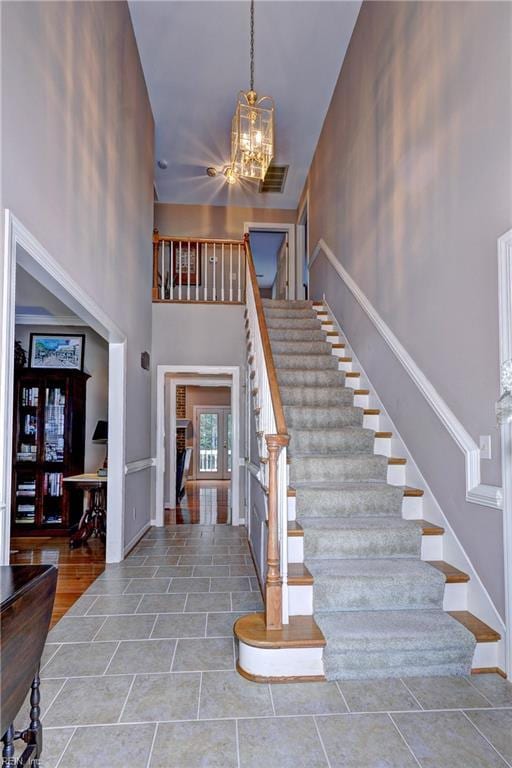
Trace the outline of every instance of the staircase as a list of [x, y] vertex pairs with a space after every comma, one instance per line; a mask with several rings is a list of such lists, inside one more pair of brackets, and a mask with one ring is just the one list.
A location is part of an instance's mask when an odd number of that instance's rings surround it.
[[392, 434], [378, 431], [378, 411], [359, 406], [369, 393], [358, 388], [359, 374], [350, 370], [351, 359], [343, 356], [344, 345], [328, 324], [324, 311], [310, 301], [262, 301], [290, 440], [288, 452], [291, 511], [288, 532], [288, 576], [290, 624], [276, 648], [301, 648], [293, 639], [307, 630], [307, 614], [313, 614], [308, 633], [310, 647], [323, 647], [323, 669], [326, 679], [348, 679], [429, 675], [462, 675], [470, 672], [478, 636], [488, 630], [487, 639], [496, 641], [500, 636], [463, 610], [452, 616], [442, 608], [447, 583], [464, 583], [470, 577], [443, 562], [425, 562], [425, 538], [443, 533], [443, 529], [419, 519], [403, 519], [404, 502], [421, 496], [421, 491], [404, 487], [404, 460], [378, 454], [379, 446], [388, 443]]

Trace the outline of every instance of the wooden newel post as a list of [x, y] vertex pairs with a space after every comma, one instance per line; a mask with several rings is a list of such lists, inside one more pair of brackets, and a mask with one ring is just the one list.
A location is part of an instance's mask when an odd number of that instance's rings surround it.
[[282, 583], [280, 571], [280, 559], [278, 525], [278, 462], [281, 449], [289, 443], [288, 435], [266, 435], [266, 440], [269, 457], [268, 522], [267, 559], [267, 570], [265, 590], [265, 618], [267, 630], [282, 630]]
[[[158, 282], [158, 264], [159, 242], [159, 231], [156, 227], [153, 231], [153, 276], [152, 295], [152, 299], [159, 299]], [[163, 274], [162, 279], [163, 281]]]

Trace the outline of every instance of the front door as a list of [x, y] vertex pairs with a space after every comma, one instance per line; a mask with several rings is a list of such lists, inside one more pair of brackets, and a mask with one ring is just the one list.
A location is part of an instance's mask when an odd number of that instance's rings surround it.
[[229, 406], [220, 406], [216, 407], [195, 407], [194, 444], [195, 476], [198, 480], [204, 479], [211, 480], [223, 480], [230, 479], [232, 455], [231, 446], [232, 439], [231, 410]]

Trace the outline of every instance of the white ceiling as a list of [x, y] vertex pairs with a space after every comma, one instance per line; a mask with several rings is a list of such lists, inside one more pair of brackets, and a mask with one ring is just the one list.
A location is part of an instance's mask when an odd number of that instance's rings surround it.
[[169, 167], [164, 171], [155, 166], [155, 181], [160, 202], [290, 208], [296, 207], [360, 7], [360, 2], [312, 0], [257, 0], [255, 8], [255, 87], [260, 95], [272, 95], [276, 103], [277, 163], [290, 165], [284, 194], [259, 194], [257, 184], [250, 182], [227, 185], [222, 174], [212, 179], [205, 175], [206, 166], [222, 167], [229, 161], [231, 120], [238, 92], [249, 88], [249, 0], [130, 0], [129, 5], [156, 125], [156, 160], [166, 158]]

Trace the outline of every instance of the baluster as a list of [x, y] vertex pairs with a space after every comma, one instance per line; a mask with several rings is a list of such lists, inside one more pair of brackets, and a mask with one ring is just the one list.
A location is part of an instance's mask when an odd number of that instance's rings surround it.
[[222, 243], [221, 248], [221, 301], [224, 301], [225, 297], [225, 275], [224, 252], [224, 243]]
[[213, 246], [213, 279], [212, 277], [213, 283], [213, 294], [212, 298], [215, 302], [217, 298], [216, 293], [216, 265], [217, 267], [216, 260], [216, 244], [214, 241]]
[[207, 281], [208, 275], [208, 243], [205, 243], [205, 267], [204, 271], [205, 279], [204, 277], [205, 282], [204, 287], [204, 300], [207, 301], [208, 299], [207, 285], [208, 279]]
[[182, 296], [182, 243], [183, 242], [179, 241], [179, 253], [178, 276], [178, 283], [179, 281], [178, 290], [178, 300], [182, 301], [181, 300]]
[[188, 243], [187, 266], [187, 299], [189, 302], [190, 298], [190, 279], [191, 275], [190, 275], [191, 253], [191, 243], [189, 239]]
[[153, 276], [152, 295], [152, 299], [158, 299], [158, 250], [159, 242], [158, 229], [155, 228], [153, 232]]
[[241, 302], [241, 246], [239, 243], [238, 248], [238, 269], [237, 274], [238, 294], [238, 302]]
[[169, 281], [169, 296], [172, 301], [174, 298], [174, 243], [171, 239], [170, 244], [170, 258]]
[[14, 768], [15, 764], [14, 756], [15, 752], [14, 741], [14, 728], [13, 724], [10, 724], [6, 732], [2, 738], [3, 743], [2, 758], [3, 758], [2, 765], [6, 768]]
[[232, 243], [230, 243], [229, 266], [229, 301], [232, 302], [233, 300], [233, 274], [232, 270], [233, 268], [232, 264], [233, 258], [233, 248]]
[[195, 272], [196, 278], [195, 293], [195, 297], [196, 303], [199, 299], [199, 276], [201, 271], [200, 268], [201, 264], [202, 248], [201, 243], [197, 242], [196, 245], [196, 267]]
[[161, 242], [161, 276], [160, 297], [161, 299], [165, 299], [165, 242], [163, 239]]
[[280, 561], [278, 527], [278, 459], [282, 448], [288, 444], [288, 435], [266, 435], [268, 454], [269, 475], [268, 482], [269, 493], [268, 498], [268, 530], [267, 553], [267, 573], [265, 591], [265, 614], [266, 628], [278, 630], [282, 628], [282, 583], [280, 569]]

